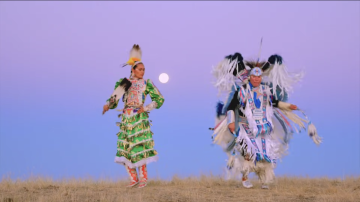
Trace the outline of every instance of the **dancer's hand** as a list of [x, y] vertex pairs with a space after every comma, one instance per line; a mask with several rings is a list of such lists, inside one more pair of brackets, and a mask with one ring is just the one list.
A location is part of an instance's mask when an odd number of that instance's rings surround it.
[[228, 127], [232, 134], [234, 132], [235, 128], [235, 123], [230, 123], [228, 126]]
[[144, 108], [142, 107], [136, 112], [139, 114], [144, 112]]
[[103, 108], [103, 113], [101, 114], [103, 114], [107, 111], [109, 110], [109, 106], [108, 105], [104, 105]]
[[292, 110], [297, 110], [298, 109], [296, 105], [292, 105], [292, 103], [289, 108]]

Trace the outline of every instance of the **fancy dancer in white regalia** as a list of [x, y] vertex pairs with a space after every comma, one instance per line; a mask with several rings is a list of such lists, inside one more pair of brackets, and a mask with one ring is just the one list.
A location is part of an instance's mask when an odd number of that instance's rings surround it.
[[[293, 74], [288, 73], [282, 61], [282, 57], [278, 55], [272, 55], [266, 62], [252, 61], [245, 61], [240, 53], [236, 53], [233, 55], [229, 55], [214, 68], [212, 72], [216, 79], [215, 86], [219, 90], [219, 94], [225, 93], [227, 97], [224, 102], [218, 102], [217, 107], [217, 114], [216, 121], [212, 138], [214, 143], [220, 145], [228, 155], [228, 168], [231, 174], [235, 175], [242, 174], [242, 183], [244, 187], [249, 188], [253, 186], [248, 179], [248, 174], [253, 171], [259, 178], [262, 183], [262, 189], [268, 189], [269, 184], [273, 182], [275, 178], [274, 169], [276, 165], [276, 160], [284, 156], [288, 148], [288, 144], [294, 132], [298, 132], [302, 129], [306, 130], [305, 125], [308, 125], [308, 133], [316, 144], [321, 144], [321, 139], [317, 134], [315, 126], [309, 121], [304, 112], [294, 105], [287, 103], [288, 93], [292, 91], [292, 85], [299, 81], [303, 77], [303, 73]], [[305, 118], [300, 118], [294, 111], [300, 111]]]

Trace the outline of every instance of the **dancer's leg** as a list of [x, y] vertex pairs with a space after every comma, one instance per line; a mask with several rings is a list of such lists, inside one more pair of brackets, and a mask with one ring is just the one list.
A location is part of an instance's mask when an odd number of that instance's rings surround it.
[[139, 183], [138, 176], [136, 170], [136, 168], [130, 168], [130, 167], [125, 165], [126, 170], [129, 175], [130, 179], [130, 184], [126, 187], [132, 187]]
[[138, 188], [142, 188], [146, 186], [147, 184], [147, 178], [148, 180], [147, 172], [147, 168], [145, 163], [144, 166], [143, 164], [140, 168], [139, 166], [140, 182], [140, 183]]

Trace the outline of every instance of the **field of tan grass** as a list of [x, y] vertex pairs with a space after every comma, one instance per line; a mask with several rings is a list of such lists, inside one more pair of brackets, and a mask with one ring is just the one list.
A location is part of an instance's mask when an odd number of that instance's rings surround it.
[[270, 190], [264, 190], [260, 189], [260, 184], [256, 178], [251, 180], [255, 187], [247, 190], [241, 186], [240, 181], [234, 180], [225, 180], [219, 177], [208, 176], [181, 178], [175, 176], [172, 180], [167, 181], [159, 180], [149, 180], [148, 186], [142, 189], [132, 188], [125, 188], [128, 182], [124, 180], [117, 181], [103, 180], [70, 179], [64, 180], [56, 180], [41, 178], [31, 178], [27, 180], [12, 180], [5, 178], [0, 183], [0, 202], [58, 202], [62, 201], [71, 202], [149, 202], [206, 202], [217, 201], [221, 202], [242, 201], [250, 202], [255, 201], [263, 202], [274, 201], [278, 202], [287, 201], [292, 201], [297, 202], [304, 201], [308, 202], [313, 201], [327, 202], [328, 201], [351, 202], [360, 202], [360, 177], [348, 178], [342, 180], [338, 179], [318, 178], [308, 178], [278, 177], [275, 183], [270, 186]]

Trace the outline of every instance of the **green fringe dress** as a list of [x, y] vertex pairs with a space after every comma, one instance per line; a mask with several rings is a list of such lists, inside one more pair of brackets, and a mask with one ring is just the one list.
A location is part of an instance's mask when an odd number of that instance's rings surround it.
[[[117, 143], [117, 150], [115, 158], [115, 162], [133, 168], [141, 166], [158, 160], [157, 152], [154, 148], [153, 132], [150, 129], [149, 117], [148, 112], [155, 108], [158, 109], [164, 104], [164, 98], [158, 89], [150, 79], [146, 80], [142, 79], [134, 79], [132, 78], [128, 80], [131, 82], [131, 86], [125, 93], [123, 99], [125, 104], [121, 118], [121, 122], [116, 123], [120, 130], [117, 134], [118, 138]], [[148, 106], [144, 106], [145, 100], [147, 95], [149, 95], [152, 101]], [[111, 105], [109, 109], [113, 109], [117, 107], [119, 99], [115, 104]], [[139, 114], [137, 112], [143, 105], [144, 109], [146, 111]], [[121, 78], [115, 85], [115, 89], [118, 87], [122, 80]]]

